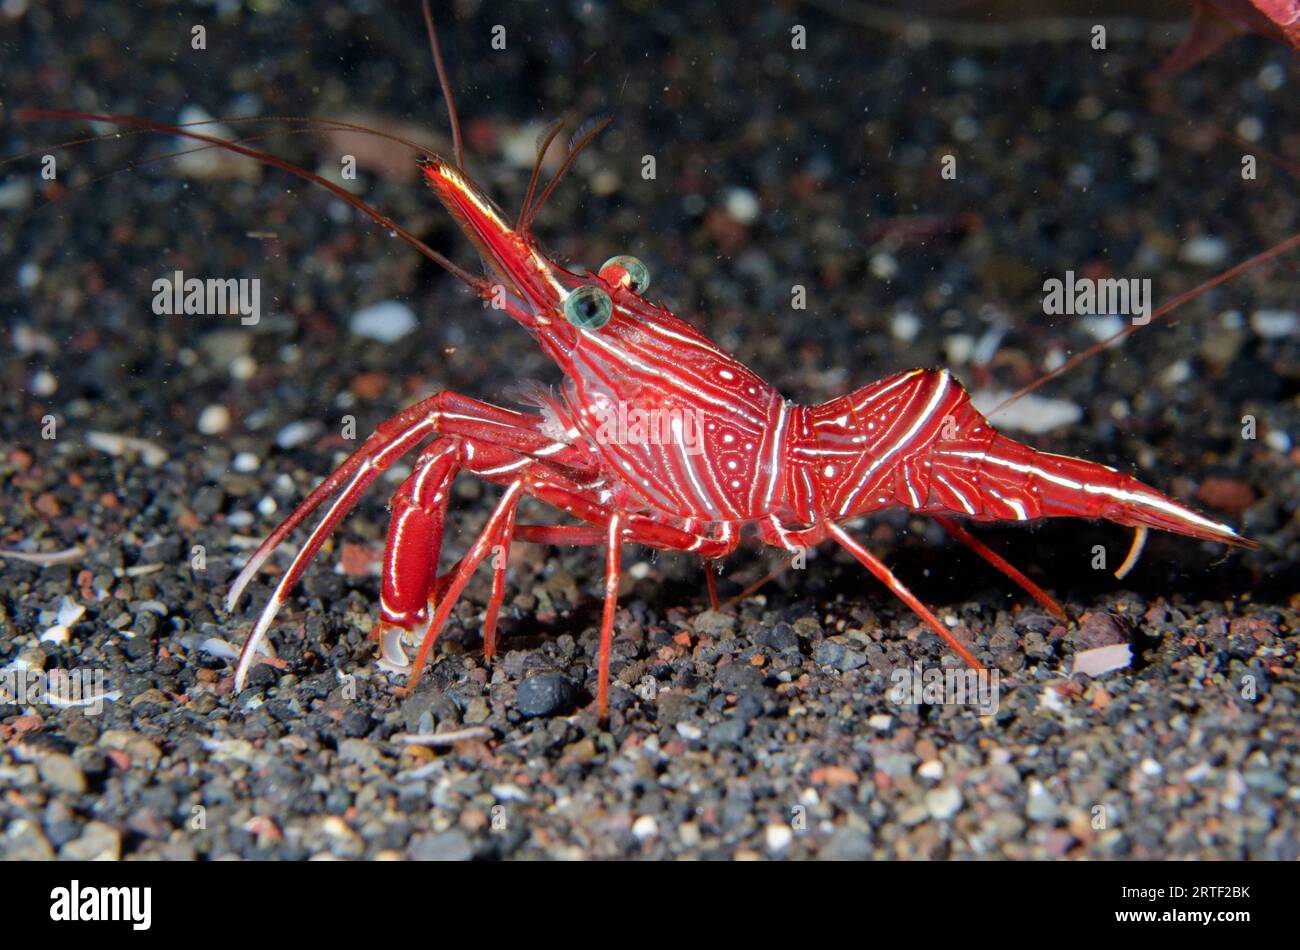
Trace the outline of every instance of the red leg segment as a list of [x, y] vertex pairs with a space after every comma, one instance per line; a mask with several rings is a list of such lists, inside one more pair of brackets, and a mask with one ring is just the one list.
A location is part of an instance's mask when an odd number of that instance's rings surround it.
[[721, 609], [721, 604], [719, 599], [713, 565], [711, 561], [706, 561], [704, 565], [706, 584], [711, 609], [717, 611]]
[[[250, 580], [286, 537], [334, 493], [340, 492], [304, 543], [260, 615], [241, 652], [235, 671], [235, 691], [242, 690], [256, 653], [286, 597], [342, 518], [352, 509], [376, 477], [434, 433], [462, 436], [468, 443], [467, 458], [472, 457], [474, 444], [498, 448], [497, 457], [517, 458], [520, 451], [544, 453], [551, 464], [582, 472], [588, 461], [585, 449], [556, 442], [541, 432], [543, 417], [509, 410], [444, 391], [432, 395], [379, 425], [373, 435], [327, 478], [269, 535], [237, 576], [226, 601], [231, 611]], [[417, 538], [426, 538], [432, 550], [436, 528], [424, 506], [412, 495], [411, 502], [400, 505], [399, 539], [411, 528], [405, 557], [389, 552], [384, 576], [398, 613], [403, 611], [424, 572], [417, 564]], [[389, 547], [404, 548], [400, 543]]]
[[342, 518], [377, 475], [433, 434], [466, 436], [471, 439], [512, 448], [521, 453], [547, 453], [551, 462], [578, 470], [587, 469], [589, 458], [583, 448], [556, 443], [540, 431], [544, 420], [539, 416], [505, 409], [443, 390], [412, 406], [379, 425], [374, 433], [276, 527], [241, 570], [227, 597], [227, 609], [232, 611], [247, 583], [285, 538], [341, 486], [353, 479], [344, 490], [350, 501], [337, 515]]
[[[590, 545], [608, 542], [610, 525], [616, 514], [593, 499], [596, 493], [573, 481], [568, 474], [553, 469], [551, 459], [538, 460], [497, 445], [463, 440], [460, 457], [466, 470], [507, 487], [506, 493], [468, 553], [445, 575], [434, 581], [430, 600], [436, 604], [432, 618], [424, 625], [421, 649], [413, 664], [405, 665], [394, 655], [390, 668], [408, 669], [411, 677], [402, 692], [409, 693], [421, 677], [429, 654], [474, 570], [497, 548], [499, 556], [494, 562], [493, 591], [485, 614], [484, 631], [485, 656], [490, 659], [497, 650], [496, 625], [503, 596], [509, 546], [514, 538], [541, 543]], [[642, 515], [618, 515], [618, 532], [623, 541], [673, 549], [695, 549], [717, 558], [735, 549], [740, 536], [729, 526], [723, 525], [716, 536], [693, 534]], [[571, 513], [600, 521], [598, 525], [547, 526], [515, 524], [516, 507], [523, 494], [528, 494]], [[404, 629], [414, 630], [421, 615], [413, 613]], [[397, 572], [405, 559], [392, 557]], [[441, 494], [451, 491], [449, 480]]]
[[437, 568], [451, 486], [463, 463], [463, 445], [459, 438], [445, 437], [437, 440], [425, 449], [412, 472], [392, 499], [389, 531], [386, 545], [381, 596], [380, 624], [376, 633], [381, 645], [381, 665], [396, 672], [410, 667], [401, 644], [403, 633], [428, 626], [430, 603], [436, 595]]
[[[419, 630], [424, 635], [405, 691], [415, 688], [431, 650], [474, 570], [498, 544], [504, 548], [494, 566], [493, 591], [484, 621], [485, 654], [495, 655], [497, 618], [504, 595], [507, 549], [516, 532], [514, 521], [518, 500], [525, 492], [588, 523], [576, 526], [523, 526], [521, 539], [557, 543], [636, 543], [719, 558], [734, 550], [740, 538], [733, 525], [723, 524], [712, 534], [700, 534], [649, 515], [616, 513], [602, 501], [599, 473], [585, 447], [556, 442], [540, 431], [544, 420], [442, 391], [413, 406], [378, 427], [377, 431], [275, 529], [241, 571], [227, 600], [232, 607], [253, 575], [291, 532], [335, 492], [339, 493], [300, 549], [260, 615], [236, 665], [235, 690], [242, 690], [258, 649], [282, 604], [331, 533], [378, 475], [432, 434], [443, 436], [429, 446], [394, 497], [384, 566], [381, 623], [376, 633], [388, 669], [407, 669], [400, 643], [403, 634]], [[456, 475], [464, 469], [508, 488], [470, 552], [444, 577], [436, 575], [450, 489]], [[607, 597], [607, 614], [602, 630], [602, 716], [608, 707], [608, 672], [613, 613]]]
[[593, 525], [564, 525], [560, 526], [542, 525], [518, 525], [515, 529], [515, 537], [519, 540], [533, 543], [549, 545], [588, 546], [601, 544], [605, 537], [605, 531], [601, 527]]
[[954, 519], [932, 514], [933, 519], [950, 535], [960, 541], [1013, 581], [1057, 618], [1065, 621], [1069, 619], [1065, 610], [1058, 602], [1020, 571], [964, 529]]
[[827, 524], [827, 532], [875, 576], [884, 583], [936, 632], [973, 669], [985, 669], [974, 656], [920, 600], [906, 587], [897, 578], [884, 563], [880, 561], [839, 526], [832, 522]]
[[423, 674], [429, 653], [442, 631], [453, 607], [474, 571], [490, 552], [494, 540], [501, 536], [503, 527], [511, 519], [522, 493], [524, 481], [516, 479], [507, 490], [470, 550], [453, 572], [445, 594], [437, 607], [417, 654], [406, 686], [399, 692], [406, 696], [414, 690]]
[[510, 548], [514, 535], [516, 509], [512, 507], [501, 527], [492, 553], [493, 561], [493, 580], [492, 591], [485, 615], [483, 634], [485, 660], [490, 663], [496, 655], [497, 638], [496, 634], [499, 611], [504, 598], [507, 567]]
[[597, 707], [600, 720], [608, 720], [609, 704], [609, 673], [612, 647], [613, 629], [617, 606], [619, 582], [621, 575], [622, 517], [618, 512], [611, 516], [607, 528], [607, 551], [604, 602], [600, 640]]
[[376, 477], [397, 459], [409, 452], [435, 430], [436, 406], [443, 394], [438, 393], [386, 421], [342, 464], [316, 487], [308, 496], [263, 542], [238, 575], [228, 594], [226, 604], [228, 611], [233, 609], [249, 580], [289, 534], [338, 489], [351, 479], [341, 498], [349, 499], [332, 524], [344, 515]]

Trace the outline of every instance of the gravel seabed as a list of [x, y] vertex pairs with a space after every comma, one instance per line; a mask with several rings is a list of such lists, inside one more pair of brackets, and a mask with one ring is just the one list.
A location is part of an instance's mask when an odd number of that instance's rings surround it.
[[[1079, 420], [1025, 440], [1127, 469], [1172, 495], [1242, 526], [1260, 550], [1231, 552], [1179, 537], [1153, 536], [1138, 568], [1123, 581], [1091, 566], [1097, 544], [1118, 564], [1130, 539], [1118, 526], [1068, 522], [978, 532], [1085, 619], [1061, 626], [929, 523], [895, 513], [857, 530], [1005, 679], [995, 712], [890, 699], [891, 672], [957, 662], [900, 602], [829, 547], [723, 613], [710, 612], [698, 561], [631, 548], [616, 630], [612, 723], [603, 729], [591, 709], [603, 563], [595, 551], [518, 546], [502, 621], [503, 655], [485, 666], [479, 629], [490, 577], [473, 580], [416, 694], [401, 701], [366, 637], [376, 617], [386, 498], [405, 472], [391, 471], [322, 553], [271, 632], [276, 654], [235, 697], [225, 644], [240, 644], [291, 552], [257, 579], [233, 616], [222, 605], [227, 585], [253, 547], [345, 453], [344, 416], [359, 433], [440, 386], [508, 404], [512, 384], [558, 376], [531, 341], [400, 242], [283, 173], [162, 161], [91, 179], [176, 146], [143, 136], [54, 151], [65, 201], [49, 206], [38, 193], [39, 156], [86, 126], [14, 122], [16, 107], [94, 108], [174, 121], [190, 106], [218, 115], [312, 114], [407, 123], [445, 150], [445, 116], [417, 14], [407, 9], [365, 14], [368, 4], [259, 2], [206, 14], [207, 50], [189, 48], [195, 10], [169, 4], [16, 4], [0, 38], [6, 155], [38, 150], [1, 178], [0, 549], [84, 552], [52, 567], [0, 559], [0, 666], [101, 671], [113, 697], [98, 715], [47, 705], [0, 705], [0, 856], [149, 858], [1300, 858], [1297, 705], [1300, 377], [1295, 258], [1236, 280], [1041, 391], [1078, 409]], [[947, 42], [942, 25], [883, 31], [815, 8], [721, 15], [712, 4], [457, 5], [440, 23], [476, 174], [508, 209], [519, 205], [537, 132], [553, 117], [611, 113], [616, 121], [547, 203], [537, 233], [556, 257], [592, 267], [619, 252], [647, 261], [657, 297], [793, 397], [817, 402], [907, 366], [947, 366], [972, 390], [1011, 390], [1095, 339], [1096, 321], [1042, 315], [1041, 281], [1066, 273], [1150, 277], [1162, 301], [1300, 228], [1295, 179], [1265, 155], [1300, 156], [1296, 65], [1284, 48], [1250, 36], [1163, 85], [1145, 84], [1180, 27], [1111, 18], [1106, 52], [1077, 41]], [[394, 152], [297, 133], [265, 143], [306, 167], [334, 170], [344, 149], [363, 155], [356, 190], [434, 246], [469, 264], [474, 254]], [[152, 282], [179, 269], [188, 275], [261, 279], [262, 318], [154, 315]], [[443, 562], [454, 561], [490, 511], [498, 489], [460, 481]], [[1069, 676], [1076, 652], [1130, 641], [1134, 663], [1096, 678]], [[765, 573], [775, 554], [748, 549], [725, 564], [724, 598]], [[470, 737], [445, 748], [406, 745], [402, 735], [465, 730]], [[1242, 152], [1259, 151], [1258, 178], [1241, 180]], [[488, 49], [494, 24], [507, 26], [507, 50]], [[789, 48], [793, 23], [807, 26], [807, 49]], [[939, 177], [942, 156], [956, 156], [957, 180]], [[808, 309], [790, 309], [794, 284], [807, 288]]]

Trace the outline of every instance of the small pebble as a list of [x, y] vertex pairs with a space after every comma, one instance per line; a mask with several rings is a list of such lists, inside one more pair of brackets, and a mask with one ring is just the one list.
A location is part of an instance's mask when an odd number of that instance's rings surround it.
[[736, 619], [733, 615], [720, 611], [706, 610], [693, 617], [692, 624], [694, 630], [699, 634], [716, 638], [722, 638], [732, 633], [736, 627]]
[[921, 321], [915, 314], [905, 311], [896, 312], [891, 321], [891, 332], [894, 338], [904, 343], [909, 343], [916, 339], [922, 327]]
[[1178, 360], [1170, 365], [1161, 375], [1161, 379], [1165, 386], [1172, 389], [1177, 387], [1188, 381], [1192, 376], [1192, 369], [1190, 363], [1186, 360]]
[[758, 219], [761, 212], [761, 206], [757, 195], [745, 188], [735, 187], [727, 190], [724, 196], [724, 207], [729, 217], [743, 225], [753, 225]]
[[[1012, 429], [1033, 434], [1041, 434], [1072, 425], [1083, 418], [1083, 409], [1077, 404], [1067, 400], [1050, 398], [1029, 394], [1012, 403], [997, 413], [996, 426], [1002, 430]], [[1009, 391], [982, 390], [972, 394], [972, 402], [979, 411], [987, 415], [1013, 394]]]
[[862, 651], [853, 649], [833, 640], [824, 640], [817, 648], [814, 654], [814, 658], [818, 665], [845, 672], [861, 668], [868, 663], [866, 654]]
[[248, 452], [241, 452], [236, 455], [232, 461], [231, 466], [234, 471], [242, 473], [248, 473], [256, 471], [260, 468], [261, 461], [255, 454]]
[[1242, 139], [1248, 142], [1257, 142], [1263, 137], [1265, 130], [1264, 124], [1257, 116], [1243, 116], [1236, 125], [1236, 133]]
[[[257, 181], [262, 177], [263, 167], [259, 162], [226, 150], [215, 148], [197, 149], [193, 140], [178, 137], [174, 140], [177, 153], [171, 165], [184, 176], [201, 180], [241, 179], [247, 181]], [[211, 121], [215, 118], [201, 106], [187, 103], [179, 112], [177, 124], [182, 126], [197, 123], [203, 123], [196, 131], [204, 135], [229, 141], [239, 138], [237, 133], [227, 125]]]
[[646, 815], [636, 819], [632, 826], [632, 834], [637, 838], [641, 840], [652, 838], [658, 835], [659, 831], [657, 820], [652, 816]]
[[1198, 236], [1187, 241], [1182, 247], [1179, 255], [1181, 260], [1187, 263], [1203, 267], [1214, 267], [1221, 266], [1228, 258], [1230, 249], [1226, 241], [1220, 238], [1212, 236]]
[[73, 794], [81, 794], [86, 790], [87, 784], [83, 770], [71, 756], [64, 754], [49, 754], [38, 761], [38, 768], [41, 780], [55, 789]]
[[[829, 840], [819, 853], [819, 857], [829, 860], [844, 861], [861, 861], [868, 860], [873, 856], [872, 841], [867, 831], [859, 828], [844, 826], [836, 829]], [[925, 816], [925, 809], [921, 807], [921, 821]]]
[[1262, 67], [1258, 74], [1258, 82], [1261, 88], [1267, 91], [1277, 91], [1285, 85], [1286, 77], [1286, 70], [1279, 63], [1271, 63]]
[[64, 860], [81, 861], [118, 861], [121, 855], [121, 834], [115, 827], [100, 821], [91, 821], [85, 827], [80, 837], [63, 846], [60, 852], [60, 858]]
[[20, 818], [11, 822], [6, 829], [2, 849], [7, 861], [49, 861], [55, 858], [54, 850], [49, 841], [42, 832], [39, 822]]
[[980, 126], [977, 120], [970, 116], [959, 116], [952, 122], [951, 131], [954, 139], [963, 142], [970, 142], [975, 140], [980, 131]]
[[703, 738], [703, 731], [697, 726], [688, 722], [679, 722], [676, 726], [677, 732], [684, 738], [691, 741], [695, 741]]
[[544, 672], [527, 677], [519, 685], [516, 692], [516, 708], [524, 717], [538, 717], [555, 715], [566, 711], [571, 708], [576, 698], [576, 690], [573, 683], [564, 675], [557, 672]]
[[324, 427], [318, 420], [301, 420], [289, 424], [280, 429], [276, 436], [276, 443], [279, 448], [288, 450], [306, 444], [320, 435]]
[[0, 210], [8, 211], [21, 210], [29, 204], [33, 194], [33, 189], [29, 181], [18, 179], [0, 184]]
[[[543, 122], [531, 122], [520, 125], [505, 125], [500, 132], [500, 149], [503, 160], [512, 167], [527, 171], [533, 167], [541, 143], [548, 129]], [[555, 154], [554, 150], [562, 147], [562, 135], [548, 152], [548, 157]]]
[[57, 623], [67, 627], [71, 627], [80, 621], [86, 613], [86, 606], [65, 596], [61, 601], [57, 617]]
[[350, 319], [349, 326], [351, 332], [359, 336], [390, 344], [396, 342], [414, 331], [417, 325], [415, 313], [407, 304], [393, 300], [378, 302], [355, 312]]
[[100, 737], [99, 743], [102, 747], [121, 751], [127, 754], [133, 767], [154, 768], [162, 759], [162, 752], [154, 742], [141, 734], [126, 729], [113, 729], [104, 732]]
[[229, 427], [231, 420], [231, 414], [225, 406], [220, 404], [213, 404], [204, 408], [198, 417], [197, 428], [200, 433], [206, 435], [217, 435], [226, 431]]
[[39, 397], [47, 397], [52, 395], [58, 390], [58, 381], [54, 375], [46, 370], [41, 370], [32, 375], [30, 390], [33, 395]]
[[148, 440], [109, 432], [91, 431], [86, 434], [86, 443], [93, 448], [115, 456], [121, 456], [134, 453], [149, 467], [158, 467], [168, 460], [170, 454], [159, 445]]
[[1111, 338], [1124, 329], [1130, 324], [1124, 317], [1114, 314], [1104, 314], [1093, 316], [1084, 317], [1082, 323], [1085, 330], [1096, 340], [1100, 342]]
[[26, 262], [18, 268], [17, 278], [19, 287], [23, 289], [30, 289], [36, 286], [40, 282], [43, 272], [40, 266], [32, 262]]
[[1294, 335], [1300, 320], [1300, 315], [1295, 311], [1271, 309], [1261, 309], [1252, 313], [1250, 320], [1252, 327], [1258, 335], [1266, 339], [1279, 339]]
[[43, 632], [40, 638], [40, 642], [47, 642], [60, 644], [69, 642], [70, 636], [70, 632], [67, 626], [60, 624], [56, 624]]
[[899, 267], [897, 260], [892, 254], [881, 252], [871, 256], [868, 267], [872, 275], [881, 280], [890, 280], [897, 275]]
[[963, 801], [960, 789], [954, 784], [933, 789], [925, 794], [925, 809], [934, 820], [947, 820], [957, 813], [962, 806]]
[[1053, 821], [1058, 813], [1058, 804], [1039, 779], [1030, 779], [1028, 787], [1026, 809], [1026, 814], [1032, 821], [1039, 822]]
[[238, 381], [248, 381], [257, 373], [257, 364], [253, 357], [246, 355], [240, 355], [231, 360], [229, 366], [229, 371], [232, 378]]
[[969, 362], [976, 348], [976, 340], [973, 335], [963, 333], [949, 334], [944, 340], [944, 347], [947, 364], [951, 366], [960, 366]]
[[917, 773], [922, 778], [933, 781], [937, 781], [942, 779], [945, 770], [942, 762], [936, 759], [924, 763], [918, 768]]
[[474, 850], [469, 838], [462, 830], [452, 830], [439, 834], [417, 834], [412, 839], [408, 851], [411, 858], [416, 861], [468, 861], [474, 857]]
[[780, 853], [786, 850], [793, 840], [793, 832], [789, 826], [782, 824], [769, 824], [765, 830], [765, 840], [767, 849], [773, 853]]

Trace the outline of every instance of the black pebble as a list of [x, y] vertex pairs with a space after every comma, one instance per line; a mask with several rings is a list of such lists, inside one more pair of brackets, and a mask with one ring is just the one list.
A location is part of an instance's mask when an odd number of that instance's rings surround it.
[[367, 735], [371, 727], [371, 718], [367, 712], [359, 709], [353, 709], [344, 714], [341, 725], [345, 735], [351, 738], [359, 738]]
[[564, 711], [571, 707], [577, 694], [574, 684], [562, 674], [554, 672], [532, 675], [521, 682], [516, 692], [516, 707], [521, 714], [528, 717], [536, 717], [556, 714]]
[[760, 642], [778, 652], [792, 652], [798, 650], [798, 636], [791, 625], [781, 622], [770, 629], [764, 631], [760, 638]]
[[842, 672], [857, 669], [867, 664], [867, 657], [865, 653], [847, 647], [834, 641], [825, 640], [817, 648], [814, 655], [815, 660], [819, 665], [833, 668]]

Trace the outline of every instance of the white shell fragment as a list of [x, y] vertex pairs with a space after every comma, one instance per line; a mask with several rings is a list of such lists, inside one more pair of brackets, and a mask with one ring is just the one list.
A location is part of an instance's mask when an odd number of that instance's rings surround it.
[[167, 451], [155, 443], [139, 438], [98, 431], [90, 431], [86, 437], [87, 444], [91, 447], [115, 456], [120, 456], [135, 452], [148, 467], [158, 467], [169, 459]]
[[45, 630], [40, 637], [40, 642], [61, 643], [67, 643], [70, 639], [70, 632], [72, 627], [79, 622], [86, 612], [85, 606], [64, 596], [59, 609], [55, 624]]
[[57, 624], [71, 628], [86, 614], [86, 606], [64, 596], [61, 603], [57, 618]]
[[308, 443], [319, 437], [325, 427], [317, 420], [298, 420], [285, 426], [276, 434], [276, 445], [282, 449], [292, 449]]
[[1128, 667], [1132, 661], [1132, 654], [1130, 644], [1122, 643], [1094, 648], [1075, 654], [1072, 675], [1084, 674], [1094, 678], [1114, 670]]
[[[1074, 402], [1028, 394], [990, 417], [990, 422], [1000, 430], [1015, 430], [1038, 435], [1078, 422], [1083, 416], [1082, 408]], [[987, 416], [1013, 393], [1006, 391], [995, 391], [983, 390], [972, 394], [972, 403], [976, 409]]]
[[197, 419], [197, 428], [200, 433], [206, 435], [217, 435], [226, 431], [230, 425], [231, 417], [229, 410], [224, 406], [219, 404], [213, 404], [204, 408]]
[[726, 190], [724, 201], [724, 207], [727, 214], [730, 218], [743, 225], [752, 225], [758, 220], [761, 214], [761, 206], [758, 196], [748, 189], [740, 187], [733, 187]]
[[1230, 250], [1226, 241], [1219, 237], [1203, 235], [1188, 240], [1182, 247], [1179, 255], [1181, 260], [1187, 263], [1204, 267], [1217, 267], [1222, 265], [1228, 258]]
[[1250, 319], [1251, 326], [1258, 335], [1266, 339], [1281, 339], [1295, 334], [1300, 321], [1300, 315], [1295, 311], [1271, 309], [1261, 309], [1253, 312]]
[[40, 638], [40, 642], [46, 642], [60, 644], [69, 642], [70, 636], [70, 631], [67, 626], [60, 624], [56, 624], [43, 632]]
[[357, 335], [384, 343], [394, 343], [412, 332], [416, 327], [416, 316], [409, 306], [399, 301], [389, 300], [380, 302], [364, 308], [354, 313], [349, 322], [350, 331]]
[[[259, 181], [264, 173], [261, 163], [251, 158], [219, 148], [204, 148], [200, 141], [178, 136], [174, 141], [179, 154], [174, 158], [174, 166], [183, 176], [201, 180], [219, 180], [236, 179], [253, 182]], [[197, 134], [233, 142], [238, 136], [230, 126], [213, 121], [213, 116], [200, 106], [191, 104], [182, 107], [176, 124], [190, 127], [186, 130]]]

